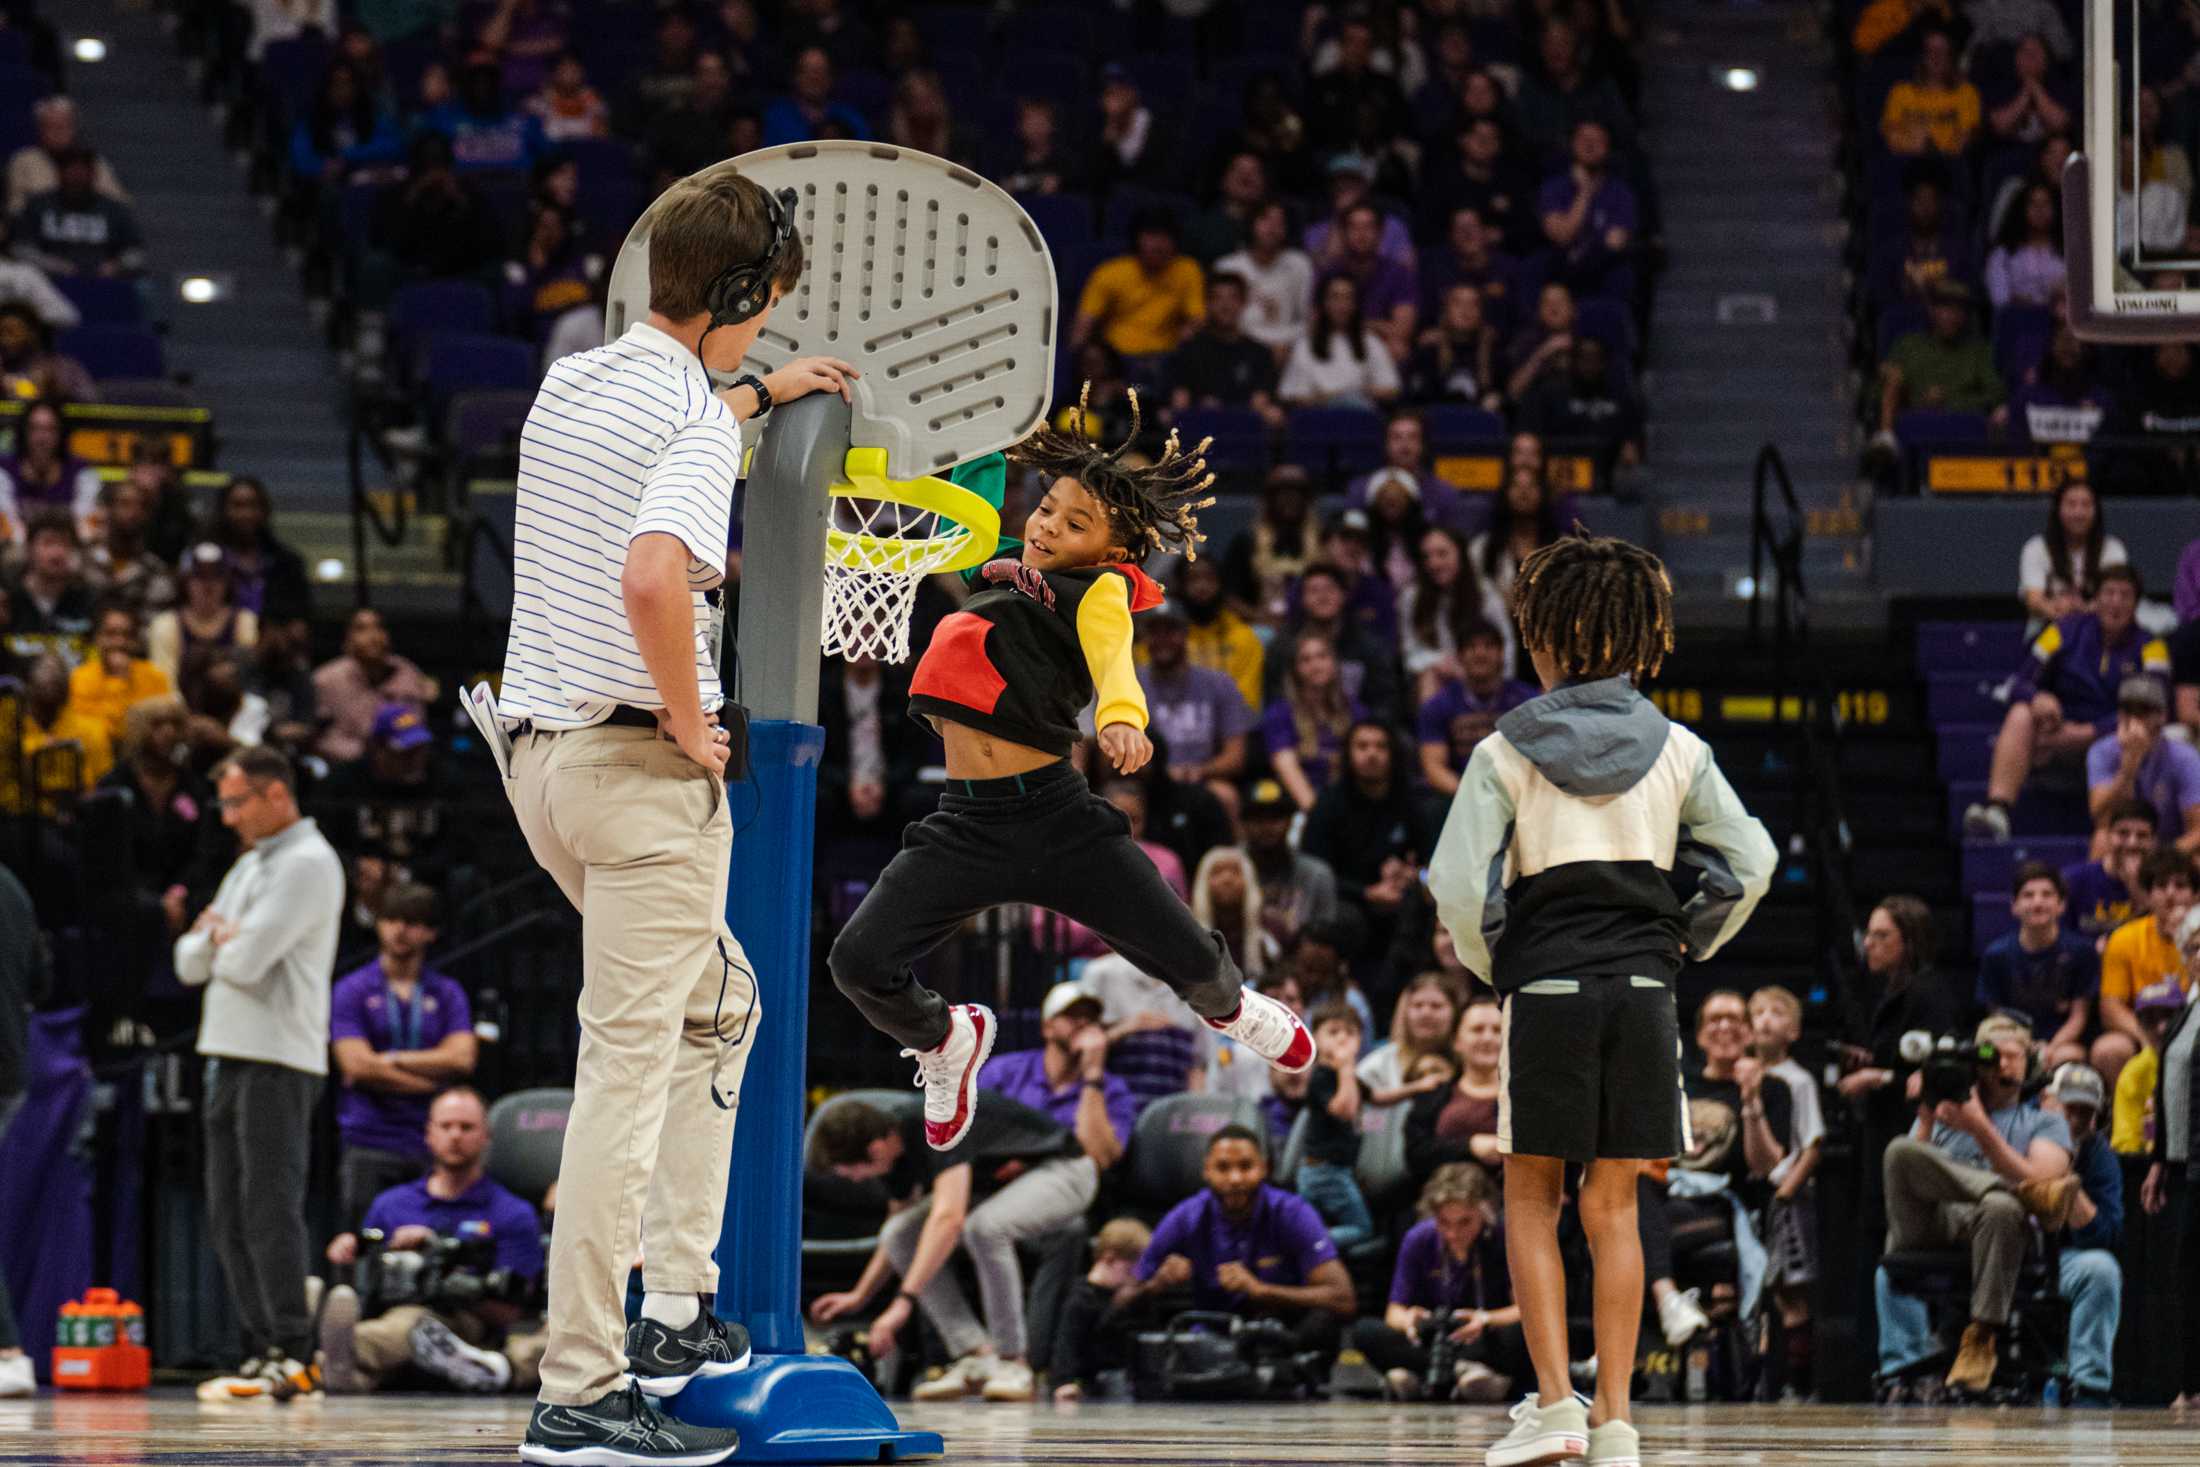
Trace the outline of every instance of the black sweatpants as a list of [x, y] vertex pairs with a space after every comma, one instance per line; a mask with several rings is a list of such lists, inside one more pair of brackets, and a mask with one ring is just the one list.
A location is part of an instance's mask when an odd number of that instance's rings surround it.
[[[16, 1349], [21, 1347], [20, 1334], [3, 1270], [0, 1270], [0, 1349]], [[14, 1117], [22, 1107], [26, 1097], [21, 1093], [0, 1099], [0, 1141], [4, 1139]]]
[[1200, 1016], [1221, 1018], [1236, 1011], [1243, 979], [1218, 933], [1201, 926], [1131, 837], [1128, 817], [1090, 791], [1082, 775], [1063, 762], [1010, 778], [950, 782], [937, 811], [904, 829], [902, 846], [834, 943], [828, 962], [836, 984], [874, 1026], [907, 1047], [924, 1051], [942, 1043], [949, 1029], [946, 1001], [917, 982], [910, 966], [940, 945], [969, 917], [1001, 904], [1024, 903], [1044, 907], [1086, 925], [1142, 971], [1162, 979]]
[[381, 1192], [417, 1180], [430, 1169], [427, 1159], [378, 1148], [354, 1147], [342, 1151], [339, 1170], [339, 1190], [342, 1228], [357, 1232], [368, 1207]]
[[[1370, 1366], [1379, 1372], [1402, 1367], [1418, 1377], [1425, 1376], [1430, 1364], [1430, 1349], [1376, 1317], [1363, 1317], [1353, 1324], [1350, 1341], [1365, 1356]], [[1487, 1327], [1477, 1340], [1458, 1349], [1457, 1359], [1478, 1361], [1496, 1373], [1522, 1381], [1533, 1375], [1520, 1324]]]
[[277, 1352], [301, 1362], [311, 1361], [314, 1344], [305, 1295], [309, 1247], [303, 1214], [314, 1111], [323, 1085], [322, 1077], [276, 1064], [223, 1058], [212, 1061], [204, 1108], [206, 1213], [211, 1239], [228, 1284], [247, 1355]]

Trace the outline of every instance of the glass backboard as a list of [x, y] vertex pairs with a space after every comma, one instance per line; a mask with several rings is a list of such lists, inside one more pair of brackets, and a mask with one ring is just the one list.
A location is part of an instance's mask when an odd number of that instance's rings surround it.
[[2157, 133], [2160, 118], [2147, 115], [2154, 101], [2143, 95], [2141, 81], [2182, 74], [2190, 61], [2191, 37], [2182, 26], [2169, 31], [2149, 23], [2144, 0], [2088, 0], [2084, 7], [2086, 76], [2083, 151], [2072, 158], [2064, 185], [2072, 326], [2085, 338], [2114, 341], [2200, 340], [2200, 231], [2193, 230], [2190, 183], [2151, 165], [2143, 140]]

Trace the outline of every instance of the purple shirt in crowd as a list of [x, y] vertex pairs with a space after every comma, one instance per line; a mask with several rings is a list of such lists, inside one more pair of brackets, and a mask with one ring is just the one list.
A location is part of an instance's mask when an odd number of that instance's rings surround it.
[[2173, 587], [2173, 605], [2180, 623], [2200, 621], [2200, 537], [2185, 547], [2178, 564]]
[[1444, 1247], [1433, 1219], [1422, 1219], [1403, 1238], [1389, 1293], [1389, 1303], [1438, 1311], [1465, 1309], [1497, 1310], [1512, 1303], [1502, 1230], [1486, 1226], [1478, 1235], [1464, 1260], [1454, 1259]]
[[[1538, 696], [1538, 689], [1517, 680], [1503, 680], [1492, 695], [1485, 697], [1474, 692], [1460, 679], [1446, 681], [1433, 696], [1421, 704], [1416, 721], [1417, 740], [1423, 744], [1446, 744], [1451, 768], [1463, 773], [1475, 742], [1493, 730], [1496, 718]], [[1471, 720], [1468, 727], [1457, 726], [1462, 719]]]
[[[1605, 237], [1614, 227], [1627, 231], [1631, 240], [1638, 226], [1638, 210], [1634, 193], [1626, 183], [1608, 174], [1600, 180], [1588, 206], [1582, 226], [1564, 255], [1577, 264], [1609, 254]], [[1580, 186], [1570, 171], [1547, 179], [1540, 188], [1537, 209], [1539, 219], [1568, 212], [1574, 205]]]
[[[448, 1034], [470, 1030], [472, 1023], [467, 995], [457, 982], [433, 970], [424, 970], [409, 1002], [400, 1002], [385, 979], [378, 959], [336, 981], [331, 1000], [330, 1038], [363, 1038], [376, 1053], [434, 1049]], [[425, 1130], [432, 1096], [404, 1096], [346, 1086], [339, 1093], [337, 1114], [341, 1143], [346, 1148], [373, 1148], [426, 1158]]]
[[[2200, 805], [2200, 752], [2177, 740], [2161, 736], [2138, 767], [2132, 794], [2156, 810], [2158, 833], [2166, 841], [2173, 841], [2185, 834], [2185, 811]], [[2112, 733], [2095, 741], [2088, 749], [2086, 761], [2088, 790], [2097, 790], [2114, 782], [2122, 759], [2119, 737]]]
[[1149, 1280], [1168, 1256], [1179, 1253], [1191, 1263], [1194, 1308], [1223, 1312], [1243, 1306], [1244, 1296], [1223, 1289], [1216, 1281], [1217, 1268], [1225, 1262], [1240, 1262], [1265, 1283], [1303, 1287], [1318, 1266], [1339, 1256], [1327, 1228], [1311, 1203], [1265, 1183], [1259, 1189], [1247, 1218], [1229, 1219], [1213, 1191], [1206, 1188], [1174, 1208], [1161, 1220], [1135, 1270], [1139, 1281]]
[[[1317, 733], [1317, 751], [1311, 754], [1299, 748], [1297, 728], [1289, 701], [1280, 697], [1267, 707], [1261, 721], [1264, 743], [1270, 756], [1286, 751], [1297, 752], [1304, 775], [1317, 792], [1327, 787], [1343, 748], [1344, 734], [1324, 728]], [[1364, 716], [1364, 709], [1355, 697], [1349, 704], [1349, 719], [1356, 721]]]
[[1258, 721], [1233, 678], [1222, 672], [1186, 662], [1172, 676], [1149, 664], [1138, 669], [1138, 679], [1146, 694], [1152, 723], [1163, 734], [1171, 764], [1201, 766], [1215, 758], [1225, 740], [1248, 733]]
[[[1062, 1087], [1050, 1087], [1045, 1073], [1043, 1048], [994, 1055], [979, 1073], [979, 1088], [992, 1090], [1049, 1116], [1065, 1128], [1073, 1131], [1082, 1092], [1082, 1079], [1074, 1072]], [[1128, 1144], [1135, 1119], [1136, 1105], [1132, 1092], [1121, 1077], [1108, 1073], [1102, 1078], [1103, 1098], [1110, 1125], [1119, 1143]]]
[[2091, 861], [2066, 867], [2062, 873], [2067, 892], [2067, 903], [2063, 923], [2066, 929], [2088, 938], [2102, 938], [2135, 915], [2133, 899], [2124, 882], [2107, 872], [2101, 861]]
[[386, 1234], [408, 1225], [424, 1225], [439, 1236], [469, 1239], [485, 1237], [495, 1240], [495, 1266], [529, 1278], [540, 1277], [544, 1269], [540, 1219], [533, 1206], [485, 1175], [458, 1197], [446, 1200], [435, 1197], [428, 1190], [426, 1177], [380, 1193], [368, 1207], [361, 1229], [382, 1229]]

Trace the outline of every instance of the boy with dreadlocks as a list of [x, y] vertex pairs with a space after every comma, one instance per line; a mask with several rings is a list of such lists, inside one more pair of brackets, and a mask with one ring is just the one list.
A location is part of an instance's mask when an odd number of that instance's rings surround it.
[[[1001, 555], [968, 576], [978, 593], [938, 626], [913, 675], [910, 712], [938, 729], [945, 742], [948, 780], [938, 811], [906, 829], [902, 846], [835, 942], [828, 962], [839, 989], [917, 1062], [929, 1145], [947, 1151], [964, 1138], [973, 1118], [978, 1080], [997, 1035], [994, 1015], [980, 1004], [951, 1005], [916, 981], [910, 967], [979, 911], [1010, 902], [1047, 907], [1091, 928], [1143, 971], [1161, 978], [1213, 1028], [1290, 1071], [1308, 1068], [1313, 1040], [1289, 1008], [1246, 988], [1220, 934], [1201, 926], [1131, 838], [1127, 818], [1093, 793], [1068, 759], [1083, 709], [1097, 698], [1095, 724], [1102, 753], [1119, 773], [1133, 774], [1149, 760], [1148, 710], [1132, 659], [1132, 615], [1161, 603], [1162, 589], [1138, 567], [1150, 551], [1170, 546], [1197, 555], [1197, 510], [1211, 503], [1203, 444], [1183, 453], [1173, 432], [1157, 464], [1138, 468], [1124, 456], [1138, 432], [1135, 394], [1131, 437], [1111, 452], [1088, 441], [1081, 402], [1065, 433], [1044, 427], [1010, 451], [1045, 488], [1018, 541], [1003, 539]], [[986, 1080], [1076, 1130], [1085, 1107], [1105, 1126], [1097, 1027], [1087, 1041], [1049, 1046], [1040, 1074], [992, 1075]]]
[[[1745, 811], [1700, 738], [1666, 719], [1636, 687], [1673, 647], [1670, 581], [1655, 555], [1620, 541], [1575, 532], [1522, 562], [1513, 604], [1544, 695], [1504, 715], [1470, 758], [1429, 870], [1428, 885], [1462, 962], [1501, 992], [1505, 1049], [1496, 1136], [1504, 1162], [1508, 1255], [1536, 1387], [1513, 1412], [1513, 1430], [1487, 1452], [1489, 1467], [1524, 1467], [1585, 1456], [1599, 1467], [1636, 1467], [1640, 1452], [1627, 1405], [1645, 1289], [1635, 1190], [1642, 1163], [1683, 1151], [1684, 1118], [1674, 988], [1683, 956], [1706, 959], [1740, 929], [1768, 884], [1776, 853], [1762, 826]], [[1593, 1257], [1597, 1396], [1586, 1410], [1570, 1386], [1558, 1220], [1567, 1165], [1582, 1165], [1578, 1205]], [[1677, 864], [1696, 873], [1695, 894], [1681, 903], [1669, 878]]]

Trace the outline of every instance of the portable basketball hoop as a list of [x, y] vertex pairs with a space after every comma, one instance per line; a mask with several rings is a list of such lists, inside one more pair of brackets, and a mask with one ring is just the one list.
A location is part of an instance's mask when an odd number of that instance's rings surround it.
[[[744, 368], [766, 372], [804, 354], [832, 354], [856, 364], [851, 403], [817, 393], [772, 412], [750, 464], [743, 514], [742, 608], [734, 695], [749, 707], [754, 816], [738, 825], [726, 914], [757, 972], [762, 1016], [741, 1092], [722, 1237], [718, 1310], [749, 1328], [757, 1362], [742, 1373], [694, 1383], [672, 1401], [678, 1417], [740, 1431], [739, 1462], [886, 1463], [943, 1451], [937, 1433], [903, 1431], [867, 1379], [843, 1359], [808, 1355], [798, 1305], [812, 853], [821, 729], [816, 726], [820, 650], [907, 657], [909, 611], [922, 576], [982, 562], [998, 544], [998, 506], [932, 473], [1011, 446], [1040, 421], [1050, 400], [1060, 317], [1052, 262], [1036, 227], [1006, 192], [955, 164], [911, 150], [857, 142], [819, 142], [762, 150], [703, 171], [736, 170], [769, 189], [794, 188], [806, 262], [800, 284], [775, 307]], [[648, 315], [647, 212], [618, 255], [607, 296], [607, 340]]]
[[926, 575], [962, 570], [984, 562], [999, 545], [999, 508], [972, 490], [934, 476], [898, 482], [885, 477], [887, 454], [883, 449], [857, 448], [847, 454], [844, 480], [831, 486], [831, 512], [824, 565], [823, 653], [851, 658], [867, 655], [891, 663], [908, 659], [909, 629], [917, 589]]

